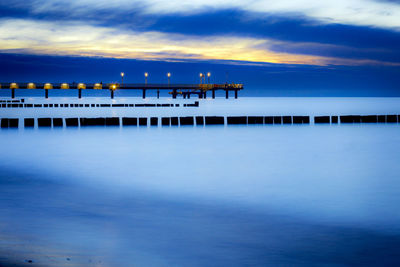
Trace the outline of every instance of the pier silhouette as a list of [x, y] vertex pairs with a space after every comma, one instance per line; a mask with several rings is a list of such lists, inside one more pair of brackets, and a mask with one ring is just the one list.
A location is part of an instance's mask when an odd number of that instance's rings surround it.
[[184, 98], [189, 98], [193, 95], [196, 95], [200, 98], [207, 98], [207, 93], [211, 91], [211, 96], [214, 100], [216, 91], [225, 91], [225, 98], [229, 99], [229, 92], [234, 92], [234, 98], [238, 98], [238, 91], [243, 90], [244, 89], [243, 84], [232, 83], [216, 84], [170, 84], [146, 84], [104, 83], [46, 83], [20, 82], [2, 82], [0, 85], [0, 89], [7, 89], [11, 90], [11, 98], [15, 98], [15, 90], [19, 89], [36, 90], [41, 89], [45, 91], [45, 98], [48, 98], [49, 94], [49, 90], [78, 90], [78, 98], [82, 98], [82, 90], [110, 90], [110, 98], [114, 98], [114, 92], [117, 90], [142, 90], [142, 99], [146, 98], [146, 92], [150, 90], [157, 90], [157, 97], [158, 99], [160, 90], [168, 91], [174, 99], [181, 95]]

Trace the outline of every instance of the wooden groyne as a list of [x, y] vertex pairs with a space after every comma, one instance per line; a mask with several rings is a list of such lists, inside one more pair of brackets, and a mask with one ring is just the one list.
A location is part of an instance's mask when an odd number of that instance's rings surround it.
[[[75, 127], [106, 126], [148, 126], [152, 127], [179, 126], [201, 126], [224, 125], [232, 126], [237, 125], [310, 125], [310, 116], [186, 116], [178, 117], [103, 117], [89, 118], [85, 117], [77, 118], [52, 118], [48, 117], [40, 118], [1, 118], [0, 124], [1, 128], [17, 128], [19, 127], [32, 128], [36, 126], [39, 128]], [[366, 124], [377, 123], [375, 124], [392, 123], [400, 123], [400, 115], [391, 115], [353, 115], [331, 116], [313, 116], [313, 122], [315, 125], [324, 124]]]
[[98, 104], [91, 104], [85, 103], [87, 104], [75, 103], [54, 103], [38, 104], [26, 103], [14, 102], [0, 103], [0, 108], [116, 108], [114, 107], [123, 108], [127, 108], [150, 107], [199, 107], [199, 101], [195, 101], [192, 103], [185, 103], [181, 104], [177, 103], [132, 103], [104, 104], [106, 103]]

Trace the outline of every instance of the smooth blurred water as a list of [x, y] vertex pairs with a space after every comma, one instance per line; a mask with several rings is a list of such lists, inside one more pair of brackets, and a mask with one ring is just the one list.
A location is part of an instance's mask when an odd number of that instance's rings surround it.
[[[0, 266], [13, 263], [30, 265], [24, 260], [31, 259], [36, 266], [310, 266], [345, 266], [352, 265], [395, 266], [399, 264], [400, 242], [400, 184], [399, 177], [400, 125], [396, 124], [349, 125], [299, 125], [184, 127], [113, 127], [0, 130]], [[337, 115], [347, 111], [337, 107], [346, 107], [356, 114], [397, 114], [399, 99], [351, 99], [325, 99], [325, 104], [314, 110], [315, 114], [332, 109]], [[310, 104], [316, 99], [276, 99], [244, 99], [235, 109], [261, 115], [268, 115], [272, 104], [282, 111], [310, 115]], [[221, 105], [212, 110], [212, 101], [202, 106], [210, 114], [221, 115]], [[141, 111], [126, 111], [117, 108], [117, 115]], [[18, 117], [24, 117], [27, 110], [15, 111]], [[99, 109], [98, 113], [110, 111]], [[290, 104], [297, 103], [297, 109]]]

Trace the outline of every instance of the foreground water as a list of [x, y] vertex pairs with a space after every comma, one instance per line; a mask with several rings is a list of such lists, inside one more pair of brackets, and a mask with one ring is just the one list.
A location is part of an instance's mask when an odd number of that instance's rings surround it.
[[[397, 207], [400, 202], [399, 159], [400, 139], [398, 124], [368, 125], [312, 125], [224, 127], [134, 128], [26, 129], [0, 131], [0, 265], [75, 266], [293, 266], [400, 265], [400, 214]], [[364, 100], [357, 99], [347, 107], [363, 113], [396, 113], [396, 101], [391, 99]], [[281, 105], [275, 104], [284, 111], [294, 99], [281, 100]], [[332, 100], [326, 109], [345, 105], [337, 100]], [[308, 116], [309, 104], [302, 111], [300, 103], [297, 112]], [[13, 111], [23, 118], [22, 111]], [[336, 109], [338, 115], [344, 109]]]

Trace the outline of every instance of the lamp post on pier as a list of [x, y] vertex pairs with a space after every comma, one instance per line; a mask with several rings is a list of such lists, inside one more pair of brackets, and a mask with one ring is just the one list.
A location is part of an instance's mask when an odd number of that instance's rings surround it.
[[123, 86], [123, 80], [125, 73], [123, 72], [120, 73], [121, 77], [121, 86]]

